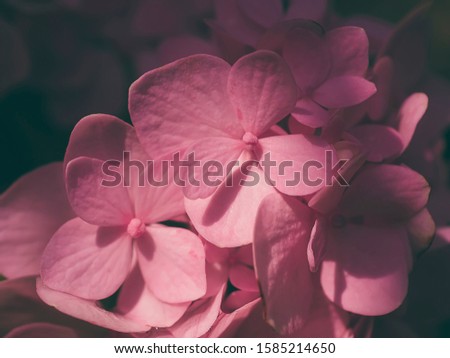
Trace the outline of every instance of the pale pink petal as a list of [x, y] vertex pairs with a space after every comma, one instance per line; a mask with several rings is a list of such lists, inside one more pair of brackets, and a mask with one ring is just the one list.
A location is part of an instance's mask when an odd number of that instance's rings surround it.
[[265, 28], [269, 28], [281, 19], [282, 15], [282, 2], [279, 0], [270, 0], [266, 1], [254, 0], [237, 0], [237, 4], [247, 17], [259, 25]]
[[44, 249], [54, 232], [64, 223], [75, 216], [67, 200], [64, 184], [62, 163], [52, 163], [27, 174], [19, 179], [5, 192], [0, 197], [0, 273], [7, 278], [15, 278], [39, 273], [40, 258]]
[[230, 65], [223, 60], [207, 55], [195, 55], [178, 61], [146, 73], [131, 85], [129, 97], [129, 110], [138, 135], [142, 144], [152, 158], [157, 159], [181, 151], [197, 141], [207, 137], [226, 137], [241, 138], [244, 130], [239, 126], [227, 94], [227, 82], [230, 69]]
[[158, 299], [168, 303], [178, 303], [192, 301], [199, 298], [205, 294], [206, 290], [205, 257], [203, 246], [199, 237], [185, 229], [154, 224], [146, 228], [147, 232], [141, 237], [137, 239], [138, 255], [138, 259], [142, 274], [146, 283], [149, 288]]
[[[115, 167], [117, 177], [109, 175], [107, 170], [113, 170], [109, 168], [105, 169], [105, 163], [101, 160], [84, 157], [79, 157], [69, 162], [66, 169], [66, 180], [67, 194], [72, 207], [77, 215], [85, 221], [95, 225], [106, 226], [127, 225], [131, 219], [135, 217], [129, 195], [121, 174], [123, 167]], [[116, 178], [120, 178], [120, 182], [116, 183]]]
[[248, 176], [241, 172], [240, 168], [235, 168], [230, 177], [232, 180], [232, 185], [227, 181], [222, 184], [210, 198], [191, 200], [186, 198], [185, 203], [186, 211], [190, 218], [196, 230], [208, 241], [219, 247], [236, 247], [248, 244], [252, 242], [255, 221], [259, 205], [265, 196], [276, 191], [271, 185], [265, 182], [264, 173], [258, 168], [254, 166], [250, 171], [259, 178], [258, 184], [254, 185], [239, 185], [240, 181], [248, 182], [250, 184], [253, 182], [253, 177]]
[[376, 93], [376, 88], [373, 83], [361, 77], [348, 75], [330, 78], [326, 81], [318, 88], [314, 92], [312, 98], [324, 107], [331, 108], [341, 108], [353, 106], [366, 100]]
[[[222, 263], [214, 263], [206, 262], [206, 268], [207, 290], [205, 294], [202, 298], [206, 298], [214, 296], [218, 294], [218, 293], [227, 282], [229, 274], [229, 266], [228, 262]], [[222, 250], [227, 251], [227, 248]], [[204, 243], [207, 244], [207, 242]]]
[[44, 302], [62, 312], [70, 316], [83, 320], [87, 322], [119, 332], [127, 333], [132, 332], [147, 332], [151, 327], [145, 324], [131, 320], [115, 313], [109, 312], [102, 308], [94, 301], [84, 299], [65, 293], [53, 290], [43, 284], [41, 280], [38, 277], [36, 284], [37, 293]]
[[261, 147], [258, 156], [260, 161], [267, 158], [276, 163], [267, 170], [267, 165], [264, 171], [265, 175], [273, 181], [276, 188], [284, 194], [293, 195], [297, 196], [311, 194], [317, 191], [325, 185], [326, 179], [325, 167], [326, 165], [326, 153], [328, 150], [331, 155], [335, 156], [334, 149], [320, 138], [311, 136], [305, 136], [301, 134], [264, 138], [259, 141]]
[[395, 310], [403, 301], [407, 292], [409, 267], [411, 256], [406, 231], [400, 227], [372, 227], [352, 225], [348, 225], [341, 229], [336, 229], [330, 233], [327, 243], [327, 251], [321, 267], [321, 278], [322, 286], [327, 297], [345, 310], [362, 315], [383, 315]]
[[264, 50], [260, 50], [238, 60], [231, 69], [228, 84], [228, 91], [231, 101], [235, 107], [236, 111], [237, 117], [245, 131], [253, 134], [258, 137], [279, 121], [293, 110], [297, 97], [297, 90], [295, 82], [287, 65], [280, 56], [273, 52]]
[[402, 139], [397, 131], [394, 129], [385, 125], [369, 124], [364, 124], [352, 128], [350, 132], [362, 145], [364, 151], [366, 152], [367, 160], [373, 162], [380, 162], [398, 157], [403, 149], [403, 144]]
[[20, 326], [10, 331], [4, 338], [77, 338], [78, 334], [72, 328], [45, 322], [37, 322]]
[[129, 273], [132, 259], [132, 242], [126, 231], [126, 227], [100, 227], [88, 224], [76, 217], [65, 224], [57, 231], [48, 244], [42, 256], [41, 273], [42, 279], [45, 285], [55, 290], [62, 291], [86, 299], [103, 299], [113, 294], [121, 285]]
[[398, 124], [398, 131], [402, 139], [403, 143], [403, 151], [408, 147], [415, 132], [417, 125], [424, 115], [428, 107], [428, 98], [426, 94], [422, 93], [414, 93], [407, 98], [402, 104], [397, 115], [395, 120]]
[[283, 56], [289, 65], [295, 78], [297, 84], [300, 88], [303, 94], [310, 94], [312, 90], [321, 84], [327, 77], [331, 67], [331, 58], [325, 42], [320, 34], [308, 28], [298, 27], [291, 31], [283, 47]]
[[282, 196], [278, 194], [273, 194], [265, 198], [260, 206], [255, 227], [254, 246], [255, 268], [265, 304], [267, 322], [282, 334], [289, 334], [299, 329], [307, 320], [312, 298], [313, 290], [306, 252], [311, 229], [313, 224], [311, 212], [306, 206], [296, 199]]
[[340, 211], [347, 216], [352, 217], [361, 215], [378, 218], [392, 222], [400, 220], [408, 219], [425, 207], [429, 196], [430, 188], [425, 179], [419, 174], [409, 168], [395, 165], [381, 164], [383, 165], [369, 165], [359, 172], [349, 186], [344, 195], [340, 204]]
[[220, 185], [228, 174], [232, 167], [231, 164], [239, 159], [240, 155], [246, 147], [243, 141], [229, 138], [222, 138], [207, 138], [189, 147], [186, 151], [184, 160], [189, 161], [190, 154], [196, 163], [184, 170], [184, 173], [180, 176], [187, 182], [183, 188], [183, 192], [186, 197], [190, 199], [205, 198], [209, 197]]
[[259, 288], [256, 279], [254, 270], [250, 268], [246, 265], [239, 263], [237, 263], [230, 268], [229, 277], [231, 283], [237, 288], [244, 291], [255, 292], [259, 292]]
[[166, 303], [158, 299], [146, 286], [140, 270], [138, 266], [136, 266], [125, 281], [120, 291], [115, 311], [121, 314], [125, 317], [144, 324], [155, 327], [168, 327], [172, 325], [181, 318], [189, 306], [191, 302], [187, 302], [174, 304]]
[[318, 128], [323, 126], [330, 120], [331, 116], [330, 112], [325, 109], [309, 98], [305, 96], [297, 101], [294, 109], [291, 114], [298, 122], [306, 126], [313, 128]]
[[176, 323], [168, 329], [173, 336], [179, 338], [192, 338], [199, 337], [205, 334], [213, 325], [220, 313], [220, 307], [225, 288], [224, 286], [217, 295], [204, 299], [199, 300], [192, 304], [184, 316]]
[[103, 161], [112, 160], [123, 161], [123, 152], [134, 147], [137, 141], [137, 137], [132, 126], [114, 116], [103, 114], [94, 114], [82, 118], [75, 126], [71, 134], [64, 160], [65, 166], [71, 160], [81, 156], [98, 159]]
[[326, 14], [328, 4], [328, 0], [291, 0], [287, 13], [285, 17], [286, 20], [291, 19], [305, 19], [317, 21], [322, 22]]
[[332, 62], [331, 70], [328, 76], [333, 77], [347, 75], [364, 76], [368, 66], [369, 58], [368, 49], [369, 45], [367, 36], [363, 28], [350, 26], [335, 28], [334, 29], [326, 33], [325, 38], [329, 49]]

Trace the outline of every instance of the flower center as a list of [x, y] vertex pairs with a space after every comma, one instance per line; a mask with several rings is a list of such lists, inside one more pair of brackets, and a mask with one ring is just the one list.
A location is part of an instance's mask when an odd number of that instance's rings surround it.
[[258, 137], [256, 137], [253, 133], [249, 132], [245, 132], [242, 138], [243, 142], [247, 145], [251, 145], [252, 146], [257, 144], [258, 142]]
[[133, 218], [129, 223], [127, 229], [128, 234], [133, 238], [138, 238], [144, 234], [145, 230], [145, 225], [141, 220], [137, 218]]

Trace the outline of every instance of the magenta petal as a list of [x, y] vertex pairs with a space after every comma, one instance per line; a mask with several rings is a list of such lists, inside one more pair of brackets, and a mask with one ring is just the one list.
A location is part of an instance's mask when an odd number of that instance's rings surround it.
[[77, 338], [78, 334], [71, 328], [63, 326], [50, 323], [42, 322], [36, 322], [17, 327], [10, 331], [4, 338]]
[[424, 115], [428, 107], [428, 98], [426, 94], [422, 93], [414, 93], [407, 98], [402, 104], [397, 115], [396, 121], [398, 122], [398, 131], [403, 141], [403, 148], [406, 149], [411, 141], [415, 131], [417, 125]]
[[168, 329], [173, 336], [181, 338], [193, 338], [202, 336], [210, 329], [219, 315], [220, 311], [220, 307], [225, 287], [223, 287], [217, 295], [204, 299], [198, 300], [192, 304], [183, 317], [176, 323]]
[[103, 299], [113, 294], [122, 284], [129, 272], [132, 259], [132, 242], [124, 227], [100, 227], [88, 224], [77, 218], [66, 223], [57, 231], [48, 244], [42, 256], [41, 273], [42, 279], [45, 285], [55, 290], [62, 291], [86, 299]]
[[152, 71], [145, 74], [131, 85], [129, 97], [129, 110], [138, 135], [142, 144], [152, 158], [157, 159], [173, 153], [182, 151], [197, 141], [206, 137], [226, 137], [241, 138], [243, 134], [243, 129], [239, 126], [227, 94], [227, 82], [230, 69], [230, 65], [223, 60], [209, 55], [195, 55], [177, 61]]
[[64, 223], [75, 216], [66, 197], [64, 184], [62, 163], [54, 163], [42, 167], [22, 177], [17, 181], [4, 193], [0, 197], [0, 273], [9, 278], [15, 278], [39, 273], [40, 259], [46, 245], [56, 230]]
[[115, 310], [119, 313], [124, 315], [124, 317], [129, 318], [137, 322], [141, 322], [150, 326], [157, 327], [168, 327], [172, 325], [181, 318], [189, 306], [191, 302], [187, 302], [174, 304], [166, 303], [158, 299], [146, 286], [140, 270], [138, 266], [136, 266], [125, 281], [121, 288], [117, 303]]
[[322, 83], [327, 77], [331, 67], [331, 62], [330, 55], [325, 42], [321, 36], [315, 32], [307, 28], [303, 28], [299, 27], [294, 29], [289, 35], [283, 48], [283, 56], [290, 67], [297, 83], [303, 93], [308, 93]]
[[327, 242], [327, 251], [321, 269], [321, 278], [322, 286], [327, 297], [345, 310], [362, 315], [382, 315], [391, 312], [401, 304], [407, 294], [409, 266], [411, 257], [406, 231], [402, 228], [394, 227], [371, 227], [348, 225], [342, 229], [336, 229], [331, 233]]
[[421, 175], [406, 167], [383, 164], [381, 165], [373, 165], [367, 166], [361, 170], [350, 184], [344, 195], [340, 204], [340, 208], [341, 212], [350, 217], [363, 215], [369, 217], [379, 218], [391, 222], [408, 219], [419, 211], [424, 208], [427, 202], [430, 190], [428, 183]]
[[116, 184], [111, 181], [116, 180], [110, 177], [104, 170], [104, 162], [100, 160], [83, 157], [78, 157], [68, 163], [66, 170], [66, 184], [68, 197], [72, 207], [79, 217], [88, 222], [94, 225], [106, 226], [127, 225], [134, 216], [134, 214], [127, 189], [122, 181]]
[[329, 77], [334, 77], [346, 75], [364, 76], [368, 66], [369, 57], [368, 50], [369, 44], [367, 36], [363, 28], [357, 27], [347, 26], [345, 27], [340, 27], [327, 32], [326, 39], [332, 61], [332, 68]]
[[196, 300], [205, 294], [206, 290], [205, 257], [204, 249], [202, 244], [200, 238], [188, 230], [184, 229], [154, 224], [147, 228], [147, 233], [143, 236], [137, 239], [138, 251], [138, 261], [146, 284], [153, 293], [158, 299], [168, 303], [179, 303]]
[[301, 134], [264, 138], [259, 141], [261, 148], [261, 153], [259, 153], [260, 162], [267, 158], [276, 163], [267, 170], [267, 164], [264, 170], [265, 174], [270, 180], [274, 182], [274, 186], [281, 192], [285, 194], [297, 196], [311, 194], [317, 191], [325, 185], [326, 177], [325, 173], [326, 159], [326, 150], [334, 155], [334, 149], [323, 140], [317, 137], [312, 136], [308, 137]]
[[363, 124], [352, 128], [349, 132], [353, 135], [360, 141], [366, 153], [368, 161], [375, 162], [380, 162], [398, 157], [403, 149], [403, 144], [402, 139], [396, 130], [385, 125], [367, 124]]
[[282, 334], [289, 334], [298, 330], [306, 322], [311, 303], [313, 291], [311, 276], [306, 255], [307, 246], [312, 224], [312, 217], [310, 209], [296, 199], [282, 196], [278, 194], [272, 194], [264, 199], [260, 206], [255, 227], [254, 246], [255, 268], [265, 304], [267, 321]]
[[254, 223], [256, 218], [258, 207], [265, 196], [276, 191], [273, 187], [264, 181], [264, 174], [258, 167], [252, 167], [251, 171], [259, 177], [259, 184], [253, 186], [239, 185], [241, 180], [252, 184], [253, 178], [242, 173], [239, 168], [235, 168], [231, 176], [233, 183], [231, 186], [224, 182], [211, 197], [205, 199], [185, 200], [186, 211], [197, 231], [208, 241], [219, 247], [236, 247], [252, 243], [254, 228]]
[[335, 77], [327, 80], [314, 91], [313, 95], [313, 99], [323, 106], [329, 108], [341, 108], [353, 106], [366, 100], [374, 94], [376, 93], [376, 88], [373, 83], [361, 77], [349, 75]]
[[300, 123], [306, 126], [313, 128], [318, 128], [323, 126], [329, 121], [331, 117], [330, 112], [323, 108], [315, 102], [308, 98], [302, 98], [297, 101], [295, 108], [292, 113], [292, 117], [296, 119]]
[[259, 50], [238, 60], [233, 66], [230, 72], [228, 83], [228, 91], [231, 101], [236, 109], [237, 117], [245, 130], [253, 134], [258, 137], [291, 112], [297, 99], [297, 90], [295, 82], [287, 65], [280, 56], [273, 52], [264, 50]]
[[151, 327], [145, 324], [131, 320], [120, 315], [107, 311], [102, 308], [94, 301], [84, 299], [65, 293], [53, 290], [43, 284], [41, 280], [38, 277], [36, 284], [37, 293], [42, 300], [49, 305], [54, 307], [58, 310], [68, 315], [88, 322], [93, 324], [119, 332], [127, 333], [132, 332], [147, 332]]

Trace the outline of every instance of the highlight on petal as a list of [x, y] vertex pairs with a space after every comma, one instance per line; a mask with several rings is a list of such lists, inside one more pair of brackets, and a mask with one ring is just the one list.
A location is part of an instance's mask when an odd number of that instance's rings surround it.
[[313, 290], [311, 274], [306, 255], [308, 241], [313, 223], [310, 209], [295, 198], [286, 197], [279, 194], [273, 194], [266, 197], [260, 205], [255, 226], [254, 246], [255, 270], [260, 286], [266, 312], [266, 321], [281, 334], [289, 334], [297, 331], [307, 320], [312, 300]]
[[195, 300], [203, 296], [206, 292], [205, 254], [203, 246], [199, 237], [190, 231], [185, 229], [153, 224], [148, 226], [146, 234], [137, 239], [138, 260], [142, 275], [146, 284], [156, 298], [167, 303], [181, 303]]
[[100, 227], [89, 224], [79, 218], [75, 218], [63, 225], [54, 235], [48, 244], [42, 256], [41, 267], [42, 282], [51, 289], [68, 293], [78, 297], [92, 300], [103, 299], [113, 294], [120, 286], [128, 275], [131, 268], [132, 256], [132, 240], [126, 232], [126, 227]]
[[70, 206], [66, 196], [63, 177], [63, 168], [62, 163], [52, 163], [37, 169], [25, 175], [19, 179], [5, 192], [0, 197], [0, 273], [9, 279], [39, 274], [40, 258], [49, 240], [60, 226], [75, 216]]

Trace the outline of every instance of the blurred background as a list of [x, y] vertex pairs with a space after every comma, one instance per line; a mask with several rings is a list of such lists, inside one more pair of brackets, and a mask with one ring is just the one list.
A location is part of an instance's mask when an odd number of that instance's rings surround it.
[[[0, 176], [0, 193], [21, 175], [43, 164], [63, 159], [65, 147], [73, 125], [85, 115], [102, 112], [116, 115], [129, 121], [127, 110], [127, 93], [129, 85], [142, 73], [161, 64], [165, 48], [162, 41], [172, 36], [186, 34], [198, 37], [196, 44], [199, 52], [211, 50], [201, 39], [208, 39], [209, 29], [204, 20], [213, 17], [211, 1], [205, 0], [0, 0], [0, 152], [2, 162]], [[450, 0], [435, 0], [430, 9], [431, 36], [430, 41], [430, 69], [450, 80]], [[370, 1], [352, 0], [335, 0], [330, 4], [338, 14], [344, 17], [363, 14], [377, 17], [389, 23], [397, 23], [422, 0], [374, 0]], [[183, 47], [183, 42], [173, 41], [170, 46]], [[450, 158], [448, 148], [445, 155]]]

